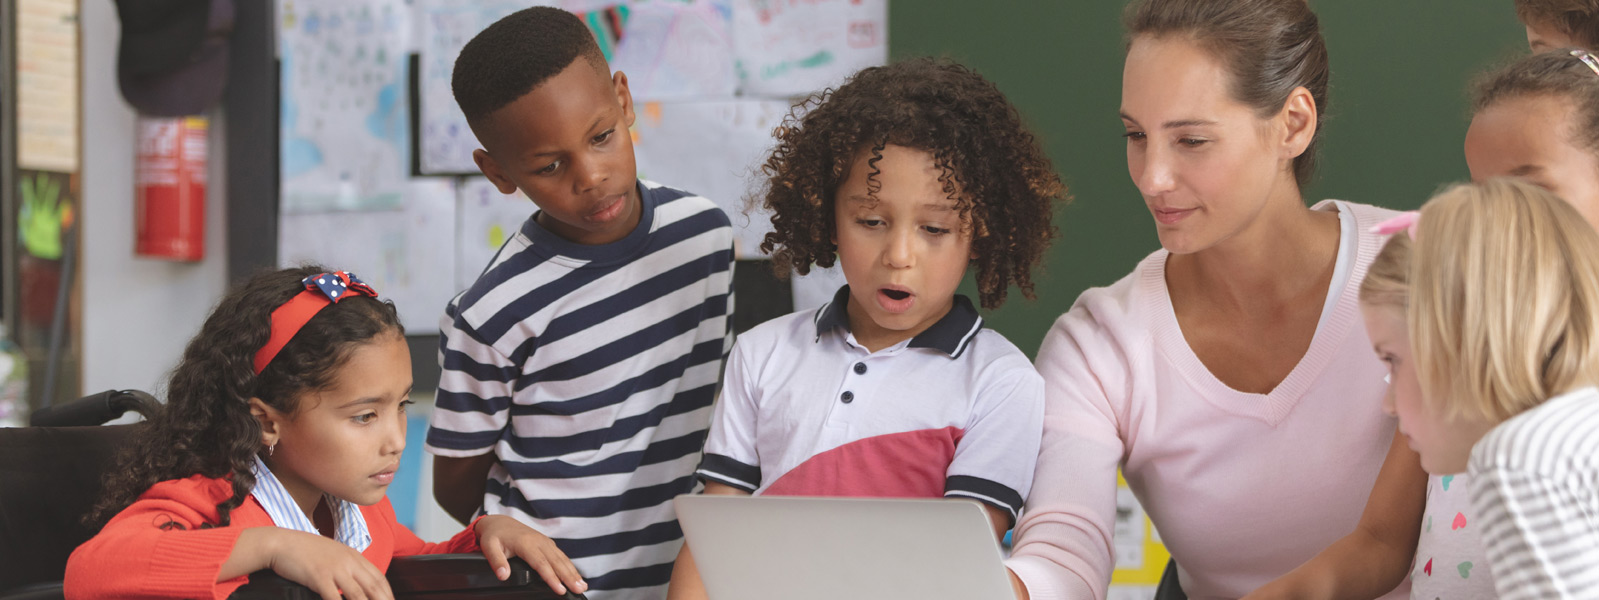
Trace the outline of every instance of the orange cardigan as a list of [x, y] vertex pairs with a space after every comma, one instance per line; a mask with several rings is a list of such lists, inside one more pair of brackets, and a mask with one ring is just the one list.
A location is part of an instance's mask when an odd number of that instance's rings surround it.
[[[163, 481], [152, 486], [136, 502], [113, 517], [97, 535], [73, 551], [67, 564], [63, 591], [67, 599], [120, 598], [225, 598], [249, 580], [246, 575], [218, 583], [219, 569], [231, 553], [240, 534], [247, 528], [275, 525], [253, 495], [231, 513], [230, 526], [202, 529], [198, 526], [220, 521], [216, 504], [232, 496], [230, 481], [195, 475], [185, 479]], [[442, 544], [426, 543], [397, 521], [387, 497], [375, 505], [359, 507], [371, 533], [372, 543], [362, 554], [385, 573], [392, 558], [398, 556], [479, 551], [472, 526]]]

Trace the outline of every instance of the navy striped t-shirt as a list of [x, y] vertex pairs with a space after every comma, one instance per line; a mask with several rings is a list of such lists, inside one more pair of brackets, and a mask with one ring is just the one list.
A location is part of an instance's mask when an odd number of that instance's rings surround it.
[[580, 245], [554, 235], [529, 218], [469, 289], [449, 303], [442, 324], [441, 357], [443, 369], [426, 449], [437, 456], [465, 457], [494, 452], [498, 458], [486, 486], [484, 512], [514, 516], [553, 539], [576, 565], [596, 600], [663, 598], [682, 536], [669, 500], [695, 490], [695, 471], [706, 434], [723, 360], [730, 347], [732, 233], [728, 217], [710, 200], [641, 180], [642, 215], [638, 227], [621, 241], [597, 246]]

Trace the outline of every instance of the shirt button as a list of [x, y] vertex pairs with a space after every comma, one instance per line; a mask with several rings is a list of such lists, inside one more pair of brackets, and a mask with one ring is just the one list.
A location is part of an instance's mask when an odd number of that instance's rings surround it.
[[864, 374], [867, 372], [867, 368], [865, 364], [859, 362], [854, 365], [853, 369], [856, 374]]
[[847, 404], [852, 402], [854, 398], [854, 394], [850, 391], [844, 391], [841, 396], [841, 401]]

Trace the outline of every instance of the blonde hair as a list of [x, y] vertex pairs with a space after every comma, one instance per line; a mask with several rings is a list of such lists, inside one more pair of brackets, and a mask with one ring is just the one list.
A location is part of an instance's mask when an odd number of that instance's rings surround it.
[[1390, 237], [1369, 266], [1359, 291], [1359, 298], [1362, 303], [1373, 305], [1397, 308], [1403, 311], [1409, 306], [1409, 268], [1412, 243], [1408, 235], [1401, 233]]
[[1407, 320], [1424, 399], [1448, 418], [1464, 417], [1495, 421], [1506, 419], [1571, 389], [1599, 382], [1599, 234], [1568, 204], [1541, 188], [1515, 179], [1493, 179], [1482, 183], [1453, 185], [1424, 205], [1409, 264], [1410, 300]]

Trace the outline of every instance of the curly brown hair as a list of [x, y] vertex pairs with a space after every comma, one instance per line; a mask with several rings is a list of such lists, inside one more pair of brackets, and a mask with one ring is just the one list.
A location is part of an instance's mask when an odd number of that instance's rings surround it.
[[1057, 232], [1050, 222], [1057, 201], [1065, 202], [1066, 188], [1016, 110], [995, 85], [965, 66], [943, 59], [919, 58], [862, 70], [840, 87], [820, 92], [799, 103], [776, 133], [777, 145], [760, 169], [768, 181], [752, 202], [770, 210], [775, 231], [766, 234], [760, 250], [772, 254], [777, 272], [807, 274], [811, 266], [830, 267], [837, 261], [835, 197], [857, 159], [867, 155], [869, 198], [880, 189], [877, 164], [887, 144], [928, 152], [941, 173], [939, 180], [972, 236], [972, 248], [982, 306], [990, 310], [1003, 304], [1009, 285], [1014, 283], [1027, 298], [1034, 299], [1031, 271]]
[[119, 452], [116, 467], [106, 473], [101, 499], [83, 521], [96, 527], [126, 507], [157, 482], [196, 475], [230, 479], [233, 495], [217, 505], [221, 521], [209, 526], [228, 526], [231, 510], [242, 504], [255, 484], [252, 468], [255, 456], [263, 451], [259, 422], [252, 416], [248, 399], [255, 398], [289, 415], [296, 411], [299, 397], [308, 391], [327, 387], [358, 345], [384, 335], [404, 335], [393, 304], [364, 296], [353, 296], [321, 310], [300, 329], [259, 375], [254, 372], [253, 355], [271, 338], [271, 312], [305, 289], [303, 278], [332, 270], [319, 266], [307, 266], [258, 273], [225, 295], [191, 341], [169, 379], [166, 404], [135, 433], [130, 443]]

